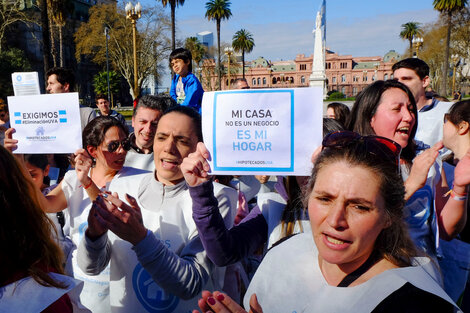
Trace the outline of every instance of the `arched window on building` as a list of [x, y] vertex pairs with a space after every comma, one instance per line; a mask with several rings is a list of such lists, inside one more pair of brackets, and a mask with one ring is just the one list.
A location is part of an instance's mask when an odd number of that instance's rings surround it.
[[226, 86], [228, 86], [229, 82], [228, 83], [228, 78], [226, 81]]
[[256, 85], [256, 80], [254, 77], [252, 80], [252, 85]]
[[275, 77], [273, 77], [272, 80], [272, 84], [276, 84], [277, 82]]
[[332, 83], [336, 83], [336, 77], [332, 77]]
[[357, 94], [357, 87], [353, 87], [353, 96], [356, 96]]
[[346, 88], [343, 86], [341, 89], [341, 93], [346, 94]]
[[257, 78], [257, 84], [260, 85], [261, 85], [261, 81], [260, 78]]
[[344, 73], [341, 77], [341, 82], [346, 82], [346, 76]]
[[263, 85], [266, 85], [266, 79], [267, 78], [263, 77]]
[[305, 82], [305, 76], [301, 76], [301, 84], [304, 84]]
[[388, 80], [388, 74], [384, 74], [384, 80]]

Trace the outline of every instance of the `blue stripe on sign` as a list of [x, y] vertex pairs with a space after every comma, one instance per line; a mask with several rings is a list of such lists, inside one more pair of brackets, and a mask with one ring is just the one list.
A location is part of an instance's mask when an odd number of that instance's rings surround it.
[[59, 110], [59, 115], [66, 115], [66, 110]]
[[61, 122], [59, 123], [66, 123], [67, 121], [67, 119], [66, 118], [62, 118], [58, 120]]
[[21, 120], [15, 120], [15, 124], [21, 124]]
[[14, 112], [14, 116], [17, 117], [17, 116], [21, 116], [21, 112]]

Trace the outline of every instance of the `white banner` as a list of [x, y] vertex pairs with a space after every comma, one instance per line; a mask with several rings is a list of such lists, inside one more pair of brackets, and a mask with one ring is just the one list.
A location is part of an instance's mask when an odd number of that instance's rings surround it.
[[202, 105], [202, 118], [204, 141], [211, 154], [210, 166], [213, 174], [252, 175], [256, 174], [309, 176], [312, 168], [311, 159], [312, 153], [322, 142], [322, 116], [323, 104], [321, 88], [295, 88], [293, 89], [275, 89], [241, 90], [214, 92], [205, 92]]
[[64, 93], [60, 94], [55, 94], [28, 96], [8, 97], [8, 102], [10, 114], [10, 125], [17, 131], [13, 134], [13, 138], [18, 140], [18, 148], [13, 153], [72, 153], [82, 147], [81, 126], [80, 119], [78, 93]]

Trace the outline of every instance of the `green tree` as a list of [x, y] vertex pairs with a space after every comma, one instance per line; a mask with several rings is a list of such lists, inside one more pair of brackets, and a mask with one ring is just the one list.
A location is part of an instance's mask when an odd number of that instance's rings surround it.
[[328, 100], [337, 100], [346, 98], [346, 96], [342, 93], [338, 91], [334, 91], [336, 92], [333, 92], [329, 95]]
[[0, 95], [5, 96], [13, 95], [13, 88], [11, 78], [11, 73], [16, 72], [22, 72], [31, 70], [31, 66], [23, 51], [16, 48], [8, 50], [2, 50], [0, 53], [0, 73], [4, 74], [0, 76]]
[[196, 37], [189, 37], [187, 38], [186, 38], [184, 47], [190, 51], [192, 55], [193, 60], [198, 67], [200, 66], [200, 63], [205, 56], [206, 54], [206, 47], [202, 44], [200, 42]]
[[442, 15], [446, 15], [447, 19], [447, 30], [446, 41], [443, 70], [443, 74], [442, 85], [440, 93], [445, 96], [447, 95], [447, 82], [449, 62], [450, 40], [451, 36], [452, 22], [452, 15], [466, 6], [468, 0], [433, 0], [434, 9], [439, 11]]
[[410, 53], [412, 56], [412, 43], [413, 37], [418, 35], [422, 37], [422, 30], [420, 26], [421, 24], [417, 22], [409, 22], [401, 25], [402, 29], [402, 30], [399, 35], [403, 40], [408, 40], [409, 42], [409, 47]]
[[244, 29], [240, 29], [242, 30], [237, 31], [233, 37], [232, 40], [232, 47], [233, 47], [235, 51], [243, 53], [242, 54], [242, 68], [243, 78], [245, 78], [245, 53], [250, 53], [253, 49], [255, 45], [254, 42], [252, 34]]
[[[95, 75], [93, 79], [93, 83], [94, 89], [96, 95], [108, 95], [107, 72], [103, 71]], [[110, 71], [109, 74], [110, 87], [111, 99], [113, 99], [113, 95], [119, 93], [120, 82], [121, 76], [115, 71]]]
[[19, 22], [29, 22], [33, 19], [27, 14], [25, 5], [23, 0], [12, 0], [7, 2], [2, 0], [0, 3], [0, 51], [2, 51], [4, 40], [6, 33], [10, 26]]
[[433, 24], [427, 24], [423, 29], [423, 40], [425, 44], [420, 52], [420, 58], [425, 61], [428, 65], [430, 69], [431, 86], [435, 90], [439, 90], [439, 87], [442, 81], [442, 65], [444, 62], [444, 49], [442, 49], [442, 44], [445, 40], [446, 32], [446, 28], [441, 19]]
[[42, 38], [43, 61], [44, 77], [45, 81], [47, 81], [46, 74], [50, 67], [50, 40], [48, 12], [47, 8], [47, 4], [46, 0], [40, 0], [38, 4], [40, 11], [40, 22]]
[[175, 13], [176, 7], [184, 5], [185, 0], [159, 0], [161, 1], [163, 6], [165, 7], [169, 5], [171, 9], [171, 31], [172, 47], [172, 51], [175, 50], [176, 45], [175, 42], [176, 41], [175, 34], [176, 21], [175, 17]]
[[217, 64], [218, 68], [217, 73], [218, 71], [218, 85], [219, 91], [221, 88], [221, 62], [220, 39], [220, 24], [222, 20], [228, 20], [232, 15], [230, 8], [231, 2], [227, 0], [210, 0], [205, 4], [206, 10], [205, 16], [209, 21], [212, 20], [216, 22], [217, 33], [218, 55], [218, 62]]
[[[80, 60], [83, 55], [89, 56], [93, 62], [104, 66], [106, 61], [106, 41], [104, 37], [104, 27], [109, 27], [109, 57], [113, 68], [121, 74], [129, 84], [131, 94], [135, 99], [134, 84], [134, 68], [132, 34], [132, 25], [126, 18], [123, 8], [112, 4], [95, 5], [89, 9], [90, 16], [88, 22], [81, 25], [75, 34], [76, 52], [75, 59]], [[170, 25], [169, 21], [158, 8], [143, 8], [142, 17], [138, 20], [139, 26], [137, 34], [138, 84], [139, 90], [146, 77], [154, 74], [158, 79], [160, 67], [158, 62], [167, 62], [167, 57], [170, 41], [167, 35]]]

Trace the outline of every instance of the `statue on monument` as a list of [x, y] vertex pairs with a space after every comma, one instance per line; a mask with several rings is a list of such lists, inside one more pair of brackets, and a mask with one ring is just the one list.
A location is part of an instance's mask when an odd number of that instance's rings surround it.
[[312, 31], [315, 32], [316, 30], [320, 30], [321, 26], [322, 26], [321, 23], [322, 17], [320, 12], [317, 12], [316, 19], [316, 28]]
[[324, 44], [327, 38], [323, 38], [321, 27], [322, 27], [322, 19], [323, 19], [321, 11], [318, 11], [316, 17], [315, 24], [315, 28], [313, 31], [315, 37], [314, 44], [314, 52], [312, 68], [312, 72], [310, 76], [310, 86], [321, 86], [324, 91], [324, 99], [326, 96], [326, 83], [325, 60], [325, 49]]

